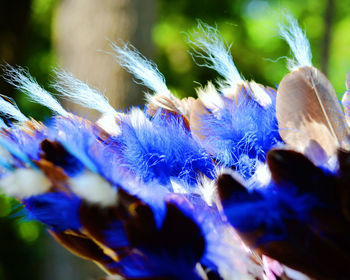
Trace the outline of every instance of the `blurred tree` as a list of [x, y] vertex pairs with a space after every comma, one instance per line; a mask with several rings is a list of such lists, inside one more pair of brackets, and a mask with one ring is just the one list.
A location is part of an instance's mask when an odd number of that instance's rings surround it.
[[[63, 68], [73, 73], [78, 78], [87, 82], [90, 86], [98, 88], [103, 92], [115, 108], [127, 107], [131, 104], [140, 103], [142, 96], [140, 87], [135, 85], [125, 71], [121, 69], [110, 54], [102, 53], [111, 51], [110, 41], [121, 41], [130, 42], [142, 51], [148, 57], [152, 56], [153, 45], [151, 39], [151, 29], [154, 22], [156, 0], [145, 1], [141, 0], [65, 0], [60, 2], [57, 11], [54, 29], [54, 40], [59, 63]], [[47, 240], [46, 244], [50, 254], [49, 261], [45, 263], [44, 274], [44, 279], [80, 279], [97, 278], [98, 275], [104, 275], [98, 268], [71, 255], [51, 240]], [[66, 107], [76, 112], [87, 114], [92, 118], [92, 112], [67, 102]]]
[[[60, 64], [66, 69], [74, 74], [83, 81], [87, 81], [89, 85], [99, 88], [108, 98], [111, 104], [116, 108], [127, 107], [131, 104], [138, 104], [142, 99], [141, 88], [136, 86], [115, 61], [109, 52], [111, 52], [110, 43], [114, 41], [118, 43], [125, 42], [130, 42], [142, 51], [148, 58], [153, 56], [153, 45], [151, 39], [151, 32], [155, 17], [155, 0], [102, 0], [98, 1], [90, 0], [65, 0], [59, 5], [55, 27], [55, 44]], [[73, 112], [79, 107], [74, 106]]]

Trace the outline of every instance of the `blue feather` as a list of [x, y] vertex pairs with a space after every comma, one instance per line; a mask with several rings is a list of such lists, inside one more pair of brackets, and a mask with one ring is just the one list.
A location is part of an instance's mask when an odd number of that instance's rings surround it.
[[111, 248], [117, 248], [126, 247], [130, 245], [127, 237], [125, 231], [123, 223], [119, 220], [116, 220], [110, 224], [108, 229], [104, 231], [105, 243]]
[[214, 178], [214, 167], [209, 156], [196, 140], [192, 138], [190, 134], [179, 120], [173, 116], [164, 117], [162, 111], [158, 111], [150, 121], [140, 110], [138, 112], [140, 119], [135, 121], [131, 117], [122, 119], [121, 126], [122, 133], [118, 140], [121, 145], [121, 152], [125, 165], [144, 181], [149, 182], [153, 180], [157, 180], [164, 185], [169, 185], [171, 177], [179, 179], [185, 183], [192, 185], [196, 183], [200, 172], [212, 179]]
[[285, 224], [285, 220], [293, 220], [305, 223], [311, 222], [311, 218], [310, 214], [312, 209], [319, 207], [323, 207], [316, 197], [309, 193], [303, 194], [298, 193], [297, 187], [289, 186], [277, 187], [272, 184], [265, 189], [255, 190], [248, 193], [232, 197], [229, 201], [224, 201], [224, 206], [225, 212], [231, 224], [240, 231], [247, 232], [256, 230], [263, 226], [265, 230], [265, 235], [263, 240], [280, 240], [286, 238], [288, 233]]
[[35, 167], [34, 165], [28, 156], [26, 152], [19, 148], [18, 145], [10, 140], [5, 138], [6, 137], [0, 137], [0, 146], [1, 146], [7, 150], [12, 156], [19, 160], [20, 160], [20, 165], [23, 164], [27, 164], [33, 167]]
[[120, 270], [120, 273], [128, 278], [134, 278], [138, 279], [152, 277], [165, 277], [163, 279], [171, 279], [178, 280], [185, 279], [198, 280], [202, 279], [196, 272], [194, 267], [186, 263], [183, 259], [188, 257], [184, 251], [184, 255], [180, 255], [176, 257], [170, 256], [165, 251], [157, 255], [147, 252], [144, 254], [138, 253], [136, 252], [124, 258], [121, 262], [117, 263], [112, 263], [108, 268], [116, 268]]
[[75, 118], [70, 118], [54, 117], [50, 126], [50, 138], [58, 141], [64, 146], [66, 150], [81, 162], [85, 167], [94, 172], [98, 172], [96, 165], [91, 158], [89, 154], [89, 150], [96, 140], [96, 136], [93, 132], [91, 127], [85, 123], [85, 120], [77, 117]]
[[78, 230], [82, 227], [79, 218], [79, 210], [81, 202], [80, 198], [76, 196], [71, 194], [57, 193], [46, 193], [44, 194], [30, 197], [24, 200], [23, 202], [26, 207], [31, 218], [38, 220], [50, 227], [57, 232], [61, 232], [69, 229], [72, 230]]
[[282, 141], [278, 132], [278, 125], [275, 113], [275, 99], [272, 99], [273, 103], [267, 107], [263, 107], [253, 99], [249, 97], [249, 92], [247, 88], [242, 86], [238, 92], [237, 103], [227, 99], [224, 107], [214, 114], [207, 115], [201, 119], [202, 132], [205, 137], [202, 145], [210, 147], [209, 150], [213, 151], [213, 157], [217, 160], [218, 164], [227, 167], [233, 167], [246, 179], [251, 177], [254, 173], [257, 161], [265, 161], [266, 153], [274, 146]]

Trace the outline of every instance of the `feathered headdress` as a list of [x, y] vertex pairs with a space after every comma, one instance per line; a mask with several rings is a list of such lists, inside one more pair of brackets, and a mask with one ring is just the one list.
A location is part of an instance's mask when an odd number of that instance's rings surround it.
[[[281, 34], [291, 47], [296, 59], [290, 63], [291, 73], [284, 77], [277, 90], [243, 79], [234, 64], [229, 50], [216, 29], [202, 24], [192, 40], [193, 56], [205, 60], [204, 66], [214, 69], [222, 76], [217, 89], [212, 83], [198, 90], [198, 98], [179, 99], [173, 95], [166, 85], [165, 79], [154, 63], [148, 60], [130, 45], [113, 45], [116, 60], [152, 91], [146, 95], [147, 103], [143, 109], [133, 108], [126, 112], [116, 111], [101, 93], [78, 80], [71, 74], [61, 70], [55, 72], [57, 78], [54, 87], [62, 97], [100, 112], [102, 116], [94, 122], [66, 111], [51, 94], [39, 86], [29, 73], [20, 68], [6, 67], [6, 80], [33, 100], [53, 110], [54, 116], [44, 124], [25, 117], [10, 99], [0, 97], [0, 109], [6, 121], [1, 123], [0, 146], [1, 190], [22, 202], [29, 216], [47, 225], [50, 233], [60, 244], [79, 256], [99, 264], [110, 276], [119, 275], [127, 279], [345, 279], [350, 278], [350, 194], [349, 190], [350, 154], [348, 147], [349, 127], [333, 88], [325, 76], [312, 65], [310, 47], [305, 34], [294, 19], [289, 18], [289, 26], [281, 26]], [[343, 98], [345, 113], [349, 112], [349, 92]]]

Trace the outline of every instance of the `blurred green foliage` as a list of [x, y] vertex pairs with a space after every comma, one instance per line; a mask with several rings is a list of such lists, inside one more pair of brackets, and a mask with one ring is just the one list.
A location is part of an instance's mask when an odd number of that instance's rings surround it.
[[[55, 66], [56, 60], [55, 54], [52, 41], [52, 27], [55, 9], [58, 1], [56, 0], [33, 0], [30, 9], [30, 18], [27, 26], [26, 39], [27, 42], [25, 52], [22, 57], [20, 65], [28, 69], [29, 71], [43, 87], [47, 88], [50, 81], [51, 68]], [[24, 94], [16, 94], [15, 98], [19, 106], [25, 115], [29, 115], [36, 119], [46, 119], [51, 115], [50, 111], [46, 108], [38, 104], [29, 102]]]
[[37, 265], [43, 261], [44, 255], [41, 239], [40, 237], [44, 234], [43, 227], [38, 222], [25, 220], [22, 218], [22, 214], [19, 212], [21, 208], [17, 201], [0, 194], [0, 249], [0, 280], [31, 279], [37, 279], [40, 274], [40, 266]]
[[[30, 5], [22, 5], [23, 0], [15, 0], [15, 10], [9, 5], [4, 5], [2, 15], [4, 20], [9, 22], [8, 26], [1, 25], [2, 30], [3, 34], [13, 32], [16, 37], [17, 41], [11, 44], [11, 40], [7, 47], [13, 49], [13, 54], [2, 57], [2, 61], [20, 65], [30, 70], [30, 72], [43, 86], [47, 87], [50, 76], [50, 68], [55, 65], [55, 57], [52, 44], [51, 35], [51, 25], [57, 0], [32, 0]], [[46, 234], [41, 224], [37, 222], [22, 218], [19, 203], [14, 199], [6, 197], [0, 194], [0, 280], [31, 279], [40, 279], [40, 262], [43, 262], [45, 255], [43, 249], [42, 236]], [[25, 95], [8, 92], [4, 92], [2, 88], [2, 93], [8, 95], [12, 94], [21, 110], [27, 115], [40, 119], [44, 119], [50, 115], [50, 112], [42, 106], [27, 101]], [[30, 10], [22, 14], [29, 14], [24, 22], [20, 22], [21, 26], [17, 28], [13, 26], [18, 25], [17, 16], [23, 17], [19, 7], [27, 8], [29, 6]], [[16, 30], [22, 30], [18, 33]]]
[[[158, 19], [153, 31], [153, 40], [157, 47], [157, 54], [156, 61], [161, 71], [166, 75], [168, 86], [180, 96], [195, 95], [193, 88], [204, 84], [209, 80], [215, 80], [219, 77], [213, 70], [196, 66], [187, 52], [189, 48], [185, 40], [196, 28], [196, 19], [200, 19], [209, 25], [216, 26], [227, 43], [232, 44], [231, 51], [237, 68], [246, 79], [256, 81], [266, 85], [276, 87], [284, 75], [288, 73], [285, 56], [291, 57], [289, 46], [278, 36], [278, 24], [283, 21], [283, 13], [290, 13], [298, 19], [300, 25], [305, 29], [310, 42], [313, 55], [313, 64], [321, 69], [321, 56], [326, 25], [325, 16], [329, 1], [325, 0], [292, 0], [286, 1], [242, 0], [235, 1], [229, 0], [215, 1], [159, 0]], [[328, 75], [339, 96], [345, 91], [345, 74], [350, 68], [350, 37], [347, 32], [350, 28], [350, 8], [349, 1], [333, 1], [334, 7], [332, 22]]]

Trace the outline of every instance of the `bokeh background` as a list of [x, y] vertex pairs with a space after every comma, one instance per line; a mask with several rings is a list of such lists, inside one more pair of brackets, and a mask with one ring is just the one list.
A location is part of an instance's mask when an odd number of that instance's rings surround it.
[[[275, 88], [287, 72], [285, 56], [291, 56], [288, 46], [278, 35], [278, 23], [283, 21], [283, 13], [292, 13], [306, 31], [311, 44], [314, 65], [327, 74], [340, 98], [345, 89], [345, 75], [350, 69], [350, 0], [291, 0], [277, 1], [253, 0], [97, 0], [0, 0], [0, 63], [25, 66], [39, 83], [51, 91], [52, 71], [53, 67], [62, 67], [72, 72], [79, 78], [102, 91], [115, 107], [126, 108], [134, 104], [142, 104], [145, 88], [132, 82], [132, 77], [119, 68], [110, 54], [110, 41], [129, 41], [148, 57], [155, 61], [166, 78], [169, 88], [179, 97], [195, 95], [195, 88], [205, 84], [209, 80], [217, 80], [217, 74], [209, 69], [198, 67], [192, 60], [188, 52], [187, 38], [196, 28], [198, 19], [217, 27], [231, 48], [232, 54], [237, 67], [244, 77]], [[39, 280], [73, 279], [78, 280], [96, 279], [102, 275], [101, 271], [92, 264], [78, 259], [58, 246], [48, 235], [39, 223], [22, 219], [21, 210], [16, 201], [0, 194], [0, 280], [34, 279]], [[50, 112], [37, 104], [29, 103], [24, 95], [15, 91], [0, 78], [0, 93], [13, 97], [26, 115], [42, 120], [50, 117]], [[69, 109], [92, 118], [99, 117], [95, 112], [87, 112], [78, 107], [65, 104]]]

